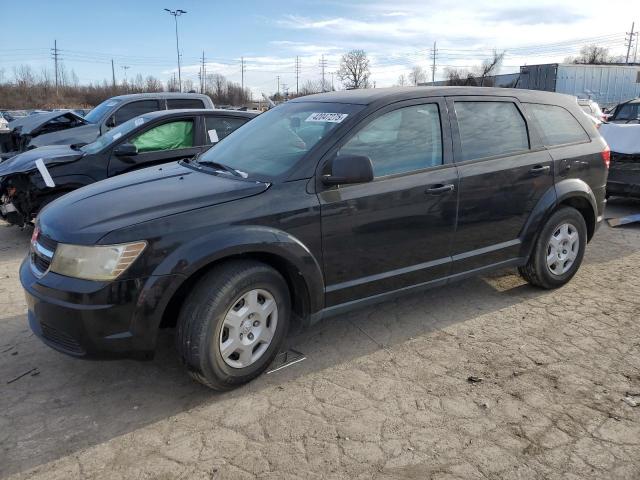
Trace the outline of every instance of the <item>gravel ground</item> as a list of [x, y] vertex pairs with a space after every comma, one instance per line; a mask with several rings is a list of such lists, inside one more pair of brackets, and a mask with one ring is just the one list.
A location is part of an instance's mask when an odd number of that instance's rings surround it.
[[[528, 286], [511, 270], [414, 295], [327, 321], [290, 339], [290, 346], [306, 354], [308, 360], [263, 377], [234, 392], [219, 395], [191, 382], [177, 362], [170, 332], [163, 333], [158, 354], [152, 362], [115, 361], [95, 362], [76, 360], [54, 352], [32, 336], [26, 323], [24, 300], [16, 272], [27, 247], [30, 233], [0, 224], [0, 432], [0, 478], [64, 479], [173, 478], [204, 479], [249, 478], [450, 479], [500, 478], [599, 479], [640, 479], [640, 407], [631, 406], [640, 401], [640, 282], [637, 273], [640, 262], [640, 226], [602, 227], [588, 248], [585, 263], [570, 285], [548, 293]], [[610, 202], [607, 217], [640, 211], [640, 203]]]

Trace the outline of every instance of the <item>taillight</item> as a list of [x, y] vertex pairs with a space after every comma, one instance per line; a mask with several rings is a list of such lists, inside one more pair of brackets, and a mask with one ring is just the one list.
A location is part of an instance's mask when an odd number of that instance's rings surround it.
[[603, 150], [602, 149], [601, 155], [603, 160], [606, 167], [607, 168], [609, 168], [610, 162], [611, 153], [610, 149], [608, 145], [607, 144]]

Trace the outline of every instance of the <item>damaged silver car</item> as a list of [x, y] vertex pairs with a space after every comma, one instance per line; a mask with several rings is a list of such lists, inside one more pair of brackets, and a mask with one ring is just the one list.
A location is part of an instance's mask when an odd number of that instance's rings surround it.
[[111, 129], [137, 116], [159, 110], [190, 109], [214, 109], [214, 104], [208, 96], [194, 93], [160, 92], [162, 93], [146, 93], [123, 95], [109, 98], [94, 108], [84, 117], [72, 111], [59, 111], [43, 113], [20, 118], [9, 123], [10, 134], [9, 151], [1, 154], [0, 159], [10, 158], [19, 153], [37, 147], [52, 145], [78, 145], [91, 143]]

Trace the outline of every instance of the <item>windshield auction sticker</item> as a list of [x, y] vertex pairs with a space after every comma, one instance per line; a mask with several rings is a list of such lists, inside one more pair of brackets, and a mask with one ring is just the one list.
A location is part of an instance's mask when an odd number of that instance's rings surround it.
[[337, 123], [341, 123], [346, 117], [347, 119], [348, 114], [342, 113], [312, 113], [306, 120], [306, 122], [320, 122]]

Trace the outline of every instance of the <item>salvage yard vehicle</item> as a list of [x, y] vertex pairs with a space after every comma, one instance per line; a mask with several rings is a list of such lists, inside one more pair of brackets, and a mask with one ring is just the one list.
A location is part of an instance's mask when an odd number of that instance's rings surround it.
[[0, 217], [13, 224], [21, 226], [32, 221], [42, 206], [71, 191], [94, 182], [130, 171], [153, 165], [192, 157], [204, 151], [257, 115], [251, 112], [201, 109], [186, 109], [151, 112], [129, 120], [86, 145], [65, 145], [41, 147], [21, 153], [0, 164]]
[[590, 99], [580, 99], [580, 97], [577, 101], [583, 111], [587, 114], [601, 122], [605, 120], [605, 116], [597, 102]]
[[609, 144], [611, 151], [611, 162], [607, 188], [607, 196], [613, 196], [640, 197], [640, 99], [634, 99], [616, 106], [607, 122], [600, 127], [602, 135]]
[[250, 381], [266, 369], [280, 349], [290, 325], [307, 326], [323, 318], [425, 288], [439, 286], [498, 268], [516, 267], [529, 283], [547, 289], [564, 286], [579, 269], [587, 245], [602, 220], [609, 155], [607, 146], [572, 97], [548, 92], [470, 87], [415, 87], [342, 91], [302, 97], [273, 108], [241, 128], [199, 158], [136, 171], [78, 189], [44, 207], [35, 224], [31, 248], [19, 271], [26, 294], [30, 327], [48, 345], [70, 355], [89, 358], [118, 357], [148, 358], [154, 353], [159, 327], [176, 327], [176, 346], [190, 376], [213, 389], [226, 390]]
[[116, 96], [106, 100], [91, 110], [86, 116], [70, 111], [54, 111], [21, 118], [10, 124], [12, 142], [11, 151], [1, 155], [5, 158], [10, 157], [19, 152], [42, 146], [53, 145], [66, 145], [93, 142], [98, 136], [103, 135], [111, 129], [137, 116], [154, 111], [172, 109], [213, 109], [214, 105], [209, 97], [203, 94], [168, 92], [144, 93]]

